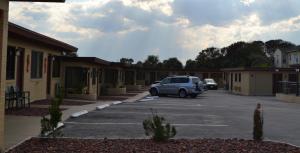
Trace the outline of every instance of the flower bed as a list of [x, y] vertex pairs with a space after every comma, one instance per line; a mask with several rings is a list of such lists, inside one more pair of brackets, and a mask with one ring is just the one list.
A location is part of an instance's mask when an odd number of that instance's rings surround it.
[[166, 143], [156, 143], [151, 140], [145, 139], [117, 139], [113, 140], [93, 139], [79, 139], [61, 138], [57, 139], [37, 138], [33, 138], [26, 141], [22, 144], [11, 150], [7, 153], [24, 153], [26, 152], [37, 153], [41, 152], [46, 153], [76, 152], [85, 153], [142, 153], [209, 153], [250, 153], [248, 152], [257, 153], [300, 153], [300, 148], [293, 146], [285, 144], [272, 142], [257, 142], [249, 140], [227, 139], [229, 140], [217, 139], [202, 139], [188, 140], [184, 139], [172, 140]]

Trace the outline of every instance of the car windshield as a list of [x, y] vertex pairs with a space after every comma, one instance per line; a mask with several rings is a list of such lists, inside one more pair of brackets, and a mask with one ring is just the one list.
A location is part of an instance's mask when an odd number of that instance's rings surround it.
[[205, 79], [205, 82], [208, 83], [214, 83], [216, 82], [212, 79]]

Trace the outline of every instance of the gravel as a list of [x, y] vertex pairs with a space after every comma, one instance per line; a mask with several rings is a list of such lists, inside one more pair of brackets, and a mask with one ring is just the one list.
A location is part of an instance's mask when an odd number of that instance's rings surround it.
[[29, 153], [27, 152], [36, 153], [66, 153], [64, 152], [73, 153], [133, 153], [300, 153], [300, 148], [286, 144], [266, 141], [262, 142], [258, 142], [250, 140], [226, 139], [228, 140], [220, 139], [191, 139], [193, 140], [182, 139], [170, 140], [169, 142], [159, 143], [154, 142], [148, 139], [82, 139], [60, 138], [53, 139], [49, 138], [33, 138], [26, 141], [12, 150], [8, 151], [8, 153]]

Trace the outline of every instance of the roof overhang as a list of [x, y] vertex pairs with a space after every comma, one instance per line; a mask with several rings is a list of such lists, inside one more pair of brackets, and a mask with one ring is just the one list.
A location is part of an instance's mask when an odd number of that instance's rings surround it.
[[110, 64], [110, 62], [96, 57], [78, 57], [64, 56], [63, 56], [56, 57], [62, 61], [67, 62], [77, 62], [88, 63], [96, 65], [109, 66]]
[[8, 1], [21, 2], [61, 2], [62, 3], [66, 1], [64, 0], [10, 0]]
[[59, 51], [72, 52], [77, 52], [78, 48], [75, 47], [66, 43], [52, 38], [36, 32], [25, 28], [10, 22], [9, 21], [8, 36], [9, 37], [11, 37], [22, 38], [28, 41], [31, 41], [35, 43], [42, 44], [55, 49]]
[[295, 68], [281, 68], [269, 67], [263, 68], [265, 67], [248, 67], [250, 68], [244, 67], [240, 67], [242, 68], [227, 68], [221, 69], [221, 71], [228, 72], [239, 72], [254, 71], [272, 72], [294, 72], [295, 70]]

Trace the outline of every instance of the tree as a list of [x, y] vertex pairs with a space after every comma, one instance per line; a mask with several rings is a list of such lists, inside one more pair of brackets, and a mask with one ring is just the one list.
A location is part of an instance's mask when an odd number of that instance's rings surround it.
[[140, 61], [139, 60], [136, 64], [136, 66], [141, 67], [143, 66], [143, 63]]
[[277, 49], [284, 50], [291, 49], [295, 47], [296, 47], [296, 45], [290, 42], [279, 39], [275, 39], [277, 40], [270, 40], [266, 42], [265, 41], [266, 53], [270, 55], [270, 56], [274, 56], [273, 55], [276, 50]]
[[185, 69], [196, 69], [197, 67], [197, 62], [194, 60], [188, 59], [190, 60], [187, 60], [185, 65]]
[[196, 58], [196, 60], [198, 67], [207, 68], [220, 68], [222, 65], [222, 60], [223, 54], [220, 49], [214, 47], [210, 47], [210, 48], [205, 49], [200, 52]]
[[121, 58], [120, 61], [121, 63], [130, 64], [131, 64], [135, 61], [131, 58]]
[[159, 57], [155, 55], [149, 55], [145, 61], [144, 61], [143, 65], [144, 67], [153, 68], [157, 67], [157, 65], [158, 65], [160, 61], [159, 62]]
[[229, 46], [222, 49], [222, 50], [226, 50], [226, 55], [224, 56], [223, 67], [266, 67], [271, 65], [271, 59], [267, 57], [261, 44], [256, 41], [254, 42], [249, 43], [243, 42], [239, 42], [232, 44]]
[[182, 69], [183, 68], [183, 64], [175, 57], [171, 58], [168, 59], [163, 61], [163, 67], [166, 68]]

